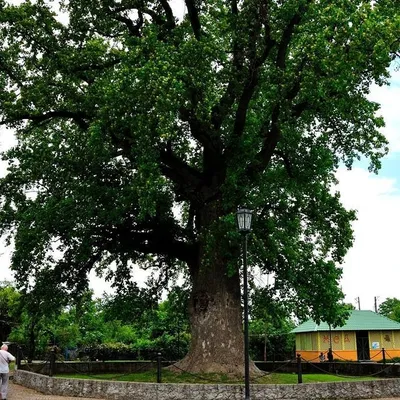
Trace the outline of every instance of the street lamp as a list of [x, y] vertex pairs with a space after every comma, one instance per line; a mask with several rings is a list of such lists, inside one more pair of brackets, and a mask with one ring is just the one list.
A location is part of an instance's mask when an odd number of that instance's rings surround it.
[[247, 235], [251, 229], [252, 215], [252, 211], [246, 208], [239, 208], [237, 211], [237, 223], [239, 232], [243, 235], [244, 239], [243, 252], [243, 284], [244, 288], [243, 292], [244, 296], [244, 342], [245, 364], [245, 400], [250, 400], [250, 384], [249, 361], [249, 343], [248, 320], [248, 287], [247, 264]]

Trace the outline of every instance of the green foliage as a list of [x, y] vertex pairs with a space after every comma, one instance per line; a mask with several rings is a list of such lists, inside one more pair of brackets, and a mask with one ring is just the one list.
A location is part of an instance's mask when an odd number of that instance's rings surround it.
[[282, 303], [278, 300], [271, 297], [272, 292], [268, 287], [260, 288], [254, 287], [251, 297], [250, 318], [249, 333], [250, 331], [250, 350], [252, 354], [252, 359], [257, 360], [267, 360], [265, 361], [291, 359], [293, 355], [294, 343], [295, 345], [294, 336], [289, 332], [296, 326], [291, 318], [291, 312], [287, 304]]
[[120, 320], [116, 319], [118, 320], [110, 321], [104, 323], [105, 337], [107, 341], [114, 341], [128, 344], [131, 343], [135, 343], [138, 337], [138, 333], [135, 326], [127, 324], [122, 324]]
[[[51, 325], [56, 317], [61, 311], [65, 305], [66, 300], [61, 290], [56, 290], [61, 287], [60, 283], [55, 283], [53, 279], [47, 281], [39, 279], [32, 291], [19, 290], [20, 297], [19, 304], [20, 321], [12, 331], [10, 335], [10, 340], [19, 342], [26, 350], [25, 355], [31, 360], [38, 351], [44, 351], [48, 344], [54, 343], [54, 333], [51, 329]], [[47, 272], [42, 271], [41, 275], [44, 276]], [[50, 286], [54, 282], [54, 287]]]
[[[170, 291], [166, 300], [158, 304], [153, 304], [152, 309], [141, 308], [132, 311], [134, 314], [123, 312], [120, 306], [124, 303], [126, 307], [130, 304], [135, 305], [145, 290], [130, 292], [128, 297], [123, 296], [121, 300], [118, 295], [106, 295], [99, 301], [91, 301], [92, 309], [86, 304], [85, 309], [85, 318], [80, 318], [80, 341], [76, 344], [80, 349], [80, 357], [88, 357], [92, 359], [151, 359], [158, 352], [162, 352], [164, 358], [177, 360], [187, 353], [190, 337], [188, 330], [187, 312], [183, 311], [182, 300], [188, 294], [183, 289], [176, 287]], [[132, 320], [128, 317], [133, 315]], [[143, 314], [138, 318], [139, 313]]]
[[[396, 364], [400, 363], [400, 357], [395, 357], [391, 358], [387, 357], [385, 361], [385, 363], [398, 363]], [[382, 360], [376, 361], [379, 363], [383, 363], [384, 361]]]
[[135, 359], [131, 346], [123, 343], [116, 342], [112, 343], [108, 343], [96, 344], [88, 345], [80, 347], [79, 352], [79, 357], [81, 360], [102, 361], [108, 360], [131, 359]]
[[[397, 2], [353, 0], [325, 1], [288, 0], [283, 2], [269, 0], [186, 2], [191, 11], [182, 21], [176, 20], [167, 1], [147, 2], [81, 0], [61, 3], [67, 22], [61, 22], [48, 2], [0, 3], [0, 124], [14, 129], [19, 143], [1, 156], [8, 164], [8, 175], [0, 180], [0, 233], [16, 244], [11, 264], [17, 280], [33, 300], [55, 296], [55, 309], [67, 298], [87, 290], [88, 273], [94, 269], [116, 283], [134, 281], [131, 264], [159, 271], [157, 285], [166, 287], [181, 272], [209, 289], [217, 265], [224, 269], [219, 275], [227, 281], [239, 273], [240, 236], [234, 229], [234, 211], [242, 203], [255, 210], [250, 263], [274, 276], [273, 294], [288, 303], [300, 318], [308, 316], [337, 325], [346, 316], [339, 301], [344, 297], [338, 286], [343, 259], [353, 240], [351, 223], [356, 217], [355, 212], [344, 208], [335, 189], [335, 173], [341, 163], [350, 168], [355, 160], [366, 156], [373, 172], [380, 168], [380, 159], [387, 151], [387, 141], [380, 132], [384, 120], [378, 116], [379, 105], [368, 99], [370, 86], [387, 84], [389, 65], [399, 52], [400, 18]], [[93, 320], [89, 332], [81, 333], [83, 342], [101, 342], [105, 338]], [[143, 304], [137, 303], [131, 313], [124, 310], [123, 320], [133, 319]], [[240, 290], [225, 282], [234, 297]], [[112, 305], [123, 310], [123, 301]]]
[[48, 328], [48, 332], [52, 333], [49, 339], [50, 343], [54, 342], [58, 347], [62, 349], [70, 348], [75, 348], [78, 344], [80, 340], [81, 335], [79, 322], [75, 319], [75, 314], [72, 309], [67, 309], [62, 312]]
[[6, 282], [4, 289], [0, 291], [0, 299], [4, 299], [6, 294], [11, 294], [10, 301], [18, 312], [18, 319], [14, 318], [11, 332], [8, 336], [9, 340], [16, 342], [24, 348], [24, 353], [32, 359], [36, 357], [43, 357], [51, 346], [56, 345], [63, 355], [66, 349], [79, 350], [80, 358], [99, 359], [149, 359], [157, 352], [161, 351], [165, 358], [178, 359], [184, 356], [188, 350], [190, 339], [186, 308], [182, 302], [187, 296], [187, 292], [179, 287], [173, 288], [165, 301], [153, 304], [153, 309], [147, 310], [141, 308], [142, 318], [124, 321], [119, 318], [124, 315], [119, 308], [115, 308], [114, 299], [119, 304], [116, 296], [105, 295], [100, 299], [94, 299], [91, 291], [85, 293], [79, 298], [71, 300], [71, 304], [61, 308], [56, 312], [45, 314], [40, 311], [41, 303], [36, 301], [33, 306], [27, 302], [28, 297], [21, 296], [19, 292]]
[[14, 286], [12, 282], [5, 281], [0, 283], [0, 340], [4, 341], [8, 340], [8, 336], [10, 333], [12, 328], [16, 326], [20, 321], [20, 295]]
[[14, 324], [17, 322], [20, 302], [20, 294], [15, 287], [12, 282], [5, 281], [0, 283], [0, 317], [2, 321], [7, 323]]
[[102, 301], [102, 308], [104, 312], [104, 317], [106, 321], [114, 321], [117, 315], [120, 321], [127, 324], [134, 324], [140, 325], [142, 318], [146, 313], [147, 310], [151, 310], [157, 307], [158, 295], [157, 291], [152, 288], [139, 288], [135, 282], [126, 282], [128, 283], [118, 285], [116, 294], [112, 295], [104, 294]]
[[396, 298], [387, 298], [386, 300], [379, 305], [378, 312], [383, 315], [395, 321], [400, 322], [400, 300]]

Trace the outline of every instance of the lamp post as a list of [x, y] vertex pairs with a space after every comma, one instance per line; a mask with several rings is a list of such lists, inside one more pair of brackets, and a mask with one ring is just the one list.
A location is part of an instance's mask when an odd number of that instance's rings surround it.
[[245, 364], [245, 400], [250, 400], [250, 384], [249, 361], [249, 343], [248, 320], [248, 287], [247, 264], [247, 236], [251, 229], [252, 215], [252, 211], [246, 208], [239, 208], [237, 211], [237, 223], [239, 232], [243, 235], [244, 239], [243, 252], [243, 282], [244, 290], [243, 288], [244, 306], [244, 342]]

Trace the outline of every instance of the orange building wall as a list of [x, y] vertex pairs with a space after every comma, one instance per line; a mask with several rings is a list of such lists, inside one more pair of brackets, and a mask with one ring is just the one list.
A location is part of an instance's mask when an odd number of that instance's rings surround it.
[[[356, 333], [351, 331], [333, 331], [331, 332], [317, 332], [296, 334], [296, 353], [301, 355], [304, 360], [311, 361], [318, 361], [319, 355], [322, 352], [326, 355], [331, 342], [334, 355], [334, 359], [339, 359], [351, 361], [358, 361], [357, 352]], [[400, 357], [400, 331], [369, 331], [370, 355], [371, 360], [378, 361], [383, 359], [382, 348], [385, 348], [386, 356], [386, 360], [390, 362], [390, 358]], [[380, 348], [372, 349], [373, 342]]]

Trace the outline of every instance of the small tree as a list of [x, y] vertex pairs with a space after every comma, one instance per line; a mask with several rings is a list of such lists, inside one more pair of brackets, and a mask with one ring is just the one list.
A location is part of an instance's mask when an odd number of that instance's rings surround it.
[[386, 300], [379, 305], [378, 312], [383, 315], [398, 322], [400, 322], [400, 300], [396, 298], [387, 298]]

